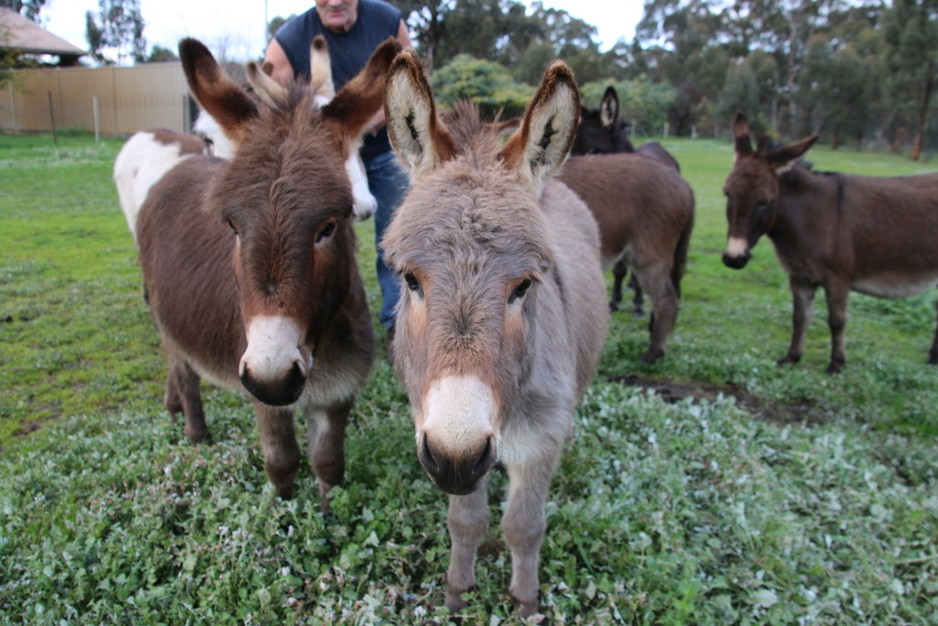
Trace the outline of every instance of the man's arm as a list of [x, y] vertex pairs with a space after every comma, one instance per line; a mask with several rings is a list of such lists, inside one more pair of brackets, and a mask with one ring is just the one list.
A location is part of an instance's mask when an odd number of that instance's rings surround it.
[[269, 63], [272, 68], [271, 77], [278, 83], [284, 86], [288, 86], [293, 81], [294, 75], [294, 69], [282, 47], [274, 37], [269, 44], [265, 54], [264, 63]]

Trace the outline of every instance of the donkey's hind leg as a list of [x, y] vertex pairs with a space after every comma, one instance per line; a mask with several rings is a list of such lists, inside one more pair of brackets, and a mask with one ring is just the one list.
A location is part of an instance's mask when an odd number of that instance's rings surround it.
[[345, 466], [344, 446], [345, 432], [349, 413], [353, 405], [353, 400], [349, 400], [325, 410], [317, 409], [308, 412], [306, 421], [309, 463], [318, 481], [322, 512], [329, 513], [328, 494], [332, 487], [343, 483]]
[[200, 394], [200, 378], [193, 368], [186, 362], [178, 357], [170, 356], [169, 361], [169, 368], [164, 399], [164, 405], [171, 414], [174, 422], [178, 413], [183, 413], [185, 421], [184, 434], [193, 443], [201, 443], [209, 440], [209, 434], [205, 420]]
[[670, 269], [664, 263], [653, 263], [639, 268], [633, 268], [639, 282], [644, 291], [649, 294], [652, 301], [652, 316], [649, 322], [651, 338], [649, 347], [641, 359], [642, 364], [652, 364], [664, 355], [667, 339], [675, 323], [678, 311], [679, 298], [676, 288], [672, 282]]

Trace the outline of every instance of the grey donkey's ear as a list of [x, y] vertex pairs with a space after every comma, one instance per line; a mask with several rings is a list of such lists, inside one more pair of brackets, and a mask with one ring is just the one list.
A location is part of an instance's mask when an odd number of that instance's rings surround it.
[[455, 144], [448, 130], [437, 115], [433, 95], [418, 58], [412, 51], [404, 51], [396, 57], [388, 74], [385, 98], [385, 117], [390, 140], [398, 159], [415, 177], [432, 170], [455, 154]]
[[276, 108], [286, 99], [287, 89], [275, 81], [266, 70], [267, 69], [253, 60], [245, 64], [245, 70], [248, 82], [254, 92], [261, 101], [269, 107]]
[[535, 192], [539, 192], [542, 184], [565, 160], [573, 142], [579, 121], [580, 108], [579, 91], [572, 71], [563, 61], [554, 61], [548, 67], [537, 92], [527, 108], [520, 128], [507, 142], [500, 155], [510, 169], [516, 169], [523, 180], [529, 181]]

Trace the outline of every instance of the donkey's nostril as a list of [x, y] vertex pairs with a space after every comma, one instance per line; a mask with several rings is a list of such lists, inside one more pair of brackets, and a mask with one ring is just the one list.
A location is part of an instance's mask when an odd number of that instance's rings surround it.
[[306, 375], [305, 370], [302, 366], [299, 361], [295, 361], [288, 377], [288, 386], [302, 386], [306, 380]]
[[475, 464], [472, 471], [472, 476], [478, 478], [484, 475], [494, 465], [495, 459], [495, 453], [493, 437], [491, 436], [487, 438], [485, 447]]
[[422, 438], [421, 445], [418, 454], [418, 458], [427, 471], [432, 474], [437, 474], [439, 471], [439, 464], [434, 456], [429, 443], [428, 437], [425, 434]]

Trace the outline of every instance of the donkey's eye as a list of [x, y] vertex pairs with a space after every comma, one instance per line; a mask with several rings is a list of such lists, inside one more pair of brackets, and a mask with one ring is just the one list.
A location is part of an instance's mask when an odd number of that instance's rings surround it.
[[508, 300], [509, 304], [513, 303], [524, 296], [532, 284], [531, 279], [524, 279], [517, 285], [510, 295]]
[[420, 284], [418, 280], [412, 272], [406, 272], [404, 275], [404, 279], [406, 283], [409, 290], [416, 292], [420, 290]]
[[316, 243], [318, 243], [325, 239], [330, 237], [335, 231], [337, 226], [335, 221], [329, 221], [316, 236]]
[[236, 236], [239, 234], [238, 230], [233, 221], [229, 218], [225, 220], [228, 226]]

